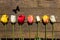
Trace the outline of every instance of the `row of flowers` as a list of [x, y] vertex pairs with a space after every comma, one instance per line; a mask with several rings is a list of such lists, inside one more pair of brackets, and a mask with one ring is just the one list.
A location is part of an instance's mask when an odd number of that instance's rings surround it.
[[[16, 15], [12, 15], [10, 16], [10, 21], [11, 21], [11, 23], [13, 23], [12, 27], [13, 26], [13, 33], [12, 34], [13, 34], [13, 40], [14, 40], [14, 23], [16, 23], [16, 19], [17, 19], [19, 24], [23, 24], [24, 23], [25, 19], [26, 18], [25, 15], [22, 14], [22, 15], [20, 15], [16, 18]], [[56, 22], [56, 19], [54, 15], [48, 16], [48, 15], [45, 15], [42, 17], [42, 21], [44, 24], [47, 24], [48, 22], [51, 21], [51, 23], [53, 23]], [[4, 24], [8, 23], [9, 20], [8, 19], [9, 19], [8, 15], [7, 14], [4, 14], [1, 16], [1, 20], [0, 20]], [[33, 15], [30, 15], [27, 17], [27, 21], [29, 24], [32, 24], [34, 22], [34, 18]], [[38, 23], [38, 22], [41, 22], [41, 19], [40, 16], [36, 16], [35, 20], [36, 19], [36, 22]], [[53, 36], [54, 29], [52, 25], [52, 40], [55, 39], [53, 37], [55, 37]], [[37, 27], [37, 32], [36, 32], [37, 33], [37, 37], [36, 38], [37, 38], [37, 40], [39, 39], [40, 40], [38, 36], [38, 29], [39, 27]], [[29, 27], [29, 37], [30, 37], [30, 30], [32, 29]], [[8, 27], [5, 25], [5, 33], [7, 29], [6, 28]], [[20, 32], [22, 32], [21, 25], [20, 25]], [[20, 36], [22, 36], [22, 34], [20, 33]], [[46, 40], [47, 40], [46, 35], [45, 35]], [[45, 34], [48, 34], [45, 32]], [[45, 27], [47, 26], [45, 25]], [[46, 27], [45, 29], [47, 29]], [[7, 33], [6, 34], [7, 35]], [[7, 37], [6, 38], [7, 39]], [[45, 30], [46, 31], [46, 30]], [[24, 39], [24, 38], [23, 38]], [[20, 40], [20, 39], [19, 40]]]
[[[47, 24], [49, 21], [49, 19], [52, 23], [56, 22], [56, 19], [54, 15], [48, 16], [49, 15], [44, 15], [42, 18], [43, 23]], [[3, 14], [1, 17], [1, 20], [0, 21], [5, 24], [6, 23], [10, 20], [7, 19], [9, 18], [7, 14]], [[23, 15], [19, 15], [17, 19], [18, 21], [18, 23], [23, 24], [25, 19], [25, 15], [21, 14]], [[33, 23], [34, 19], [33, 15], [29, 15], [27, 18], [28, 23], [31, 24]], [[11, 21], [11, 23], [16, 23], [16, 15], [11, 15], [10, 19]], [[38, 16], [36, 16], [36, 22], [40, 22], [41, 20], [42, 19]]]

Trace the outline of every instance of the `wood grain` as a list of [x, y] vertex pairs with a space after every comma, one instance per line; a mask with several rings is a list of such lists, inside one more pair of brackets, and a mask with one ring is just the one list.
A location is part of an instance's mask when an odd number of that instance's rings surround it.
[[[27, 16], [30, 14], [34, 15], [34, 19], [36, 15], [39, 15], [42, 19], [42, 16], [46, 14], [50, 16], [51, 15], [55, 15], [56, 17], [57, 23], [54, 24], [54, 37], [56, 38], [60, 38], [60, 0], [50, 0], [52, 1], [46, 0], [17, 0], [19, 1], [15, 0], [0, 0], [0, 18], [2, 14], [7, 13], [9, 16], [9, 20], [10, 18], [10, 15], [14, 14], [18, 17], [19, 14], [24, 14], [26, 17], [26, 21], [25, 19], [26, 24], [25, 22], [22, 26], [23, 34], [24, 38], [29, 38], [29, 37], [28, 33], [29, 35], [28, 29], [29, 25], [27, 24]], [[45, 38], [45, 26], [41, 23], [40, 22], [39, 29], [40, 27], [39, 32], [39, 37], [44, 38]], [[10, 22], [10, 20], [9, 21], [7, 25], [7, 34], [8, 38], [12, 38], [12, 26]], [[52, 26], [49, 22], [49, 24], [47, 24], [47, 38], [52, 38]], [[34, 38], [36, 33], [37, 28], [37, 24], [35, 23], [33, 23], [31, 31], [31, 38]], [[5, 31], [4, 27], [2, 23], [0, 23], [0, 36], [1, 38], [5, 38], [6, 36], [4, 31]], [[17, 22], [16, 21], [15, 28], [15, 38], [19, 38], [19, 26]], [[18, 14], [15, 14], [12, 10], [16, 8], [16, 6], [19, 6], [20, 10], [20, 11], [16, 13]]]

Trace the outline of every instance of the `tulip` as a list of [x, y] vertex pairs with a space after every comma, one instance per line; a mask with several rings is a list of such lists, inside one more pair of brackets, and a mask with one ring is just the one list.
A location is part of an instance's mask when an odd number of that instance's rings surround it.
[[[34, 20], [33, 15], [29, 15], [27, 19], [28, 24], [32, 24]], [[30, 37], [30, 31], [31, 27], [29, 27], [29, 39]], [[31, 40], [31, 39], [30, 38], [30, 40]]]
[[38, 16], [36, 16], [36, 21], [39, 22], [40, 22], [40, 17]]
[[55, 16], [53, 15], [50, 16], [50, 20], [52, 23], [56, 22]]
[[[21, 24], [23, 24], [25, 19], [25, 15], [19, 15], [18, 18], [18, 23]], [[22, 30], [21, 25], [19, 26], [20, 28], [20, 37], [22, 36]], [[24, 38], [21, 38], [21, 40], [23, 39], [24, 40]], [[20, 38], [19, 39], [20, 40]]]
[[52, 40], [55, 40], [53, 39], [54, 35], [54, 22], [56, 22], [55, 16], [53, 15], [51, 15], [50, 18], [50, 20], [52, 24]]
[[12, 24], [13, 22], [12, 26], [13, 30], [12, 36], [13, 34], [13, 40], [14, 40], [14, 23], [16, 23], [16, 16], [15, 15], [11, 15], [11, 19], [10, 17], [11, 21]]
[[1, 22], [5, 24], [6, 23], [8, 22], [8, 17], [5, 13], [3, 16], [2, 14], [1, 21]]
[[25, 19], [25, 16], [23, 15], [19, 15], [18, 18], [18, 23], [23, 24]]
[[38, 37], [39, 27], [40, 17], [38, 16], [36, 16], [37, 28], [37, 33], [36, 31], [37, 35], [37, 36], [35, 40], [42, 40]]
[[46, 25], [49, 21], [49, 16], [45, 15], [43, 17], [43, 21]]
[[15, 23], [16, 21], [16, 16], [15, 15], [11, 15], [11, 23]]
[[29, 15], [28, 18], [28, 23], [31, 24], [33, 23], [34, 19], [32, 15]]
[[42, 19], [44, 24], [45, 24], [45, 36], [46, 40], [47, 40], [46, 36], [47, 32], [46, 34], [47, 28], [46, 24], [49, 22], [49, 16], [45, 15], [44, 15]]
[[1, 21], [4, 25], [5, 23], [4, 27], [5, 25], [5, 29], [6, 39], [7, 40], [7, 34], [6, 29], [7, 31], [6, 26], [7, 28], [6, 24], [8, 21], [8, 15], [4, 14], [3, 16], [2, 14]]

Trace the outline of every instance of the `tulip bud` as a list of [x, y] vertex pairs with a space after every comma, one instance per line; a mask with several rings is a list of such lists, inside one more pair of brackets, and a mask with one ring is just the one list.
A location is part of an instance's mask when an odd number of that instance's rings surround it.
[[23, 15], [19, 15], [18, 18], [18, 23], [23, 24], [25, 19], [25, 16]]
[[8, 15], [4, 14], [3, 16], [2, 14], [1, 21], [3, 23], [7, 23], [8, 21]]
[[36, 21], [39, 22], [40, 22], [40, 17], [38, 16], [36, 16]]
[[32, 15], [29, 15], [28, 18], [28, 23], [31, 24], [33, 23], [34, 19]]
[[45, 15], [44, 15], [42, 19], [43, 19], [43, 21], [45, 24], [49, 22], [49, 16]]
[[16, 21], [16, 16], [15, 15], [11, 15], [11, 23], [15, 23]]
[[52, 23], [56, 22], [55, 16], [53, 15], [50, 16], [50, 20]]

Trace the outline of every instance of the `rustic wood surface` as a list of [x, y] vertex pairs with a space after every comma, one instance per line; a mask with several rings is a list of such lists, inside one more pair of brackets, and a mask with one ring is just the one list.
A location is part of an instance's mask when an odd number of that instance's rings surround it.
[[[23, 14], [26, 15], [26, 20], [24, 21], [27, 21], [27, 16], [31, 14], [34, 15], [34, 19], [36, 15], [39, 15], [42, 19], [42, 16], [46, 14], [50, 16], [51, 15], [55, 15], [56, 17], [57, 22], [54, 24], [54, 38], [60, 38], [60, 0], [0, 0], [0, 18], [2, 14], [7, 13], [9, 15], [9, 19], [10, 17], [10, 15], [14, 14], [18, 17], [19, 14]], [[28, 29], [29, 25], [26, 23], [25, 22], [22, 26], [23, 34], [24, 39], [25, 38], [29, 38], [29, 36], [28, 33], [29, 35]], [[41, 38], [45, 38], [45, 27], [41, 22], [39, 25], [39, 37]], [[10, 19], [8, 23], [7, 26], [7, 36], [8, 38], [12, 38], [12, 26], [10, 22]], [[37, 24], [35, 23], [34, 22], [31, 28], [31, 38], [34, 38], [36, 33], [37, 28]], [[47, 24], [47, 38], [51, 38], [52, 36], [52, 26], [49, 22], [49, 24]], [[1, 22], [0, 25], [0, 38], [5, 38], [6, 37], [5, 32], [4, 26]], [[14, 31], [15, 35], [15, 38], [19, 38], [19, 26], [17, 22], [15, 25], [15, 33]], [[12, 10], [16, 8], [16, 6], [19, 6], [20, 10], [20, 11], [16, 13], [18, 14], [15, 14]]]

